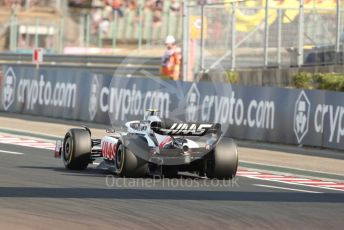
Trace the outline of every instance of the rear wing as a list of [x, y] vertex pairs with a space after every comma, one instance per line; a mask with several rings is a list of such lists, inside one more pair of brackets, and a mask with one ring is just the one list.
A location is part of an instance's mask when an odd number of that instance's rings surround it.
[[220, 134], [221, 132], [221, 124], [217, 123], [214, 124], [210, 123], [189, 123], [167, 122], [159, 122], [155, 121], [151, 123], [151, 128], [155, 133], [163, 135], [178, 136], [203, 136], [210, 133], [215, 134]]

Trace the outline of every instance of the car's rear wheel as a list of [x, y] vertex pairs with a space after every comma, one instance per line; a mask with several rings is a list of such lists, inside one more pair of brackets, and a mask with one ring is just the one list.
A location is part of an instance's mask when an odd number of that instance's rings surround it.
[[117, 170], [117, 174], [122, 177], [143, 177], [147, 175], [148, 171], [148, 163], [144, 160], [139, 158], [131, 151], [121, 143], [120, 143], [117, 150], [115, 160], [115, 165]]
[[63, 152], [62, 157], [64, 164], [67, 169], [76, 170], [85, 170], [90, 162], [91, 156], [91, 138], [89, 132], [83, 129], [70, 129], [65, 136], [63, 148]]
[[206, 161], [206, 176], [209, 178], [226, 179], [230, 179], [235, 177], [237, 171], [238, 165], [238, 154], [237, 147], [233, 140], [231, 139], [225, 142], [221, 141], [217, 144], [216, 148], [211, 152], [209, 157]]

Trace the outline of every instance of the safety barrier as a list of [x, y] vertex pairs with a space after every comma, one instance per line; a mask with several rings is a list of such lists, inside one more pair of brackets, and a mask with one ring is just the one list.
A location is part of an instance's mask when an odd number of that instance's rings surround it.
[[13, 66], [6, 65], [2, 67], [1, 82], [0, 111], [93, 122], [117, 126], [122, 125], [127, 121], [142, 118], [144, 110], [150, 108], [160, 109], [162, 117], [190, 122], [217, 122], [222, 124], [222, 129], [226, 135], [234, 138], [250, 140], [322, 147], [338, 149], [344, 149], [344, 128], [343, 124], [344, 116], [344, 93], [314, 90], [301, 90], [267, 87], [254, 87], [206, 82], [195, 83], [163, 80], [156, 78], [117, 77], [94, 70], [71, 68], [67, 70], [55, 67], [37, 69], [33, 67]]

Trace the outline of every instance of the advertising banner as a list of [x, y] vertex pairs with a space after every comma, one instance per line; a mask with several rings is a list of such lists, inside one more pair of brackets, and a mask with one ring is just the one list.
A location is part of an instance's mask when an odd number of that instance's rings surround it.
[[159, 109], [162, 118], [190, 122], [212, 122], [221, 123], [223, 132], [227, 136], [239, 139], [323, 147], [339, 149], [344, 149], [344, 93], [336, 92], [314, 90], [302, 90], [267, 87], [259, 87], [232, 85], [224, 83], [202, 82], [197, 83], [163, 80], [153, 77], [141, 78], [117, 77], [87, 70], [69, 68], [65, 69], [50, 67], [40, 68], [16, 66], [3, 66], [1, 77], [0, 111], [99, 123], [117, 127], [122, 126], [128, 121], [143, 119], [144, 109]]

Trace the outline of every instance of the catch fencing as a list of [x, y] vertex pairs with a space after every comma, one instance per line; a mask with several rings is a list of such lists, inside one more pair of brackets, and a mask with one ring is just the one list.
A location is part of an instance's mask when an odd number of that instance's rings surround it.
[[254, 0], [234, 1], [209, 1], [205, 4], [187, 4], [184, 9], [186, 13], [184, 36], [184, 45], [187, 49], [184, 61], [184, 73], [185, 79], [191, 79], [201, 71], [209, 69], [219, 69], [232, 70], [255, 67], [264, 68], [280, 68], [293, 66], [343, 64], [343, 45], [344, 37], [342, 0], [297, 0], [282, 1], [266, 0], [258, 1]]

